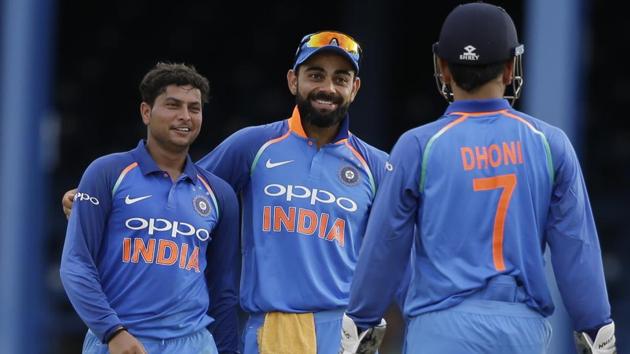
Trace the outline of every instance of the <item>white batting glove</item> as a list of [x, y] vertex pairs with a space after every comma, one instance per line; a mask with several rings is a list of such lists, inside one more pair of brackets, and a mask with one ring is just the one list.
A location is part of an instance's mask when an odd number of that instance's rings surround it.
[[339, 354], [374, 354], [377, 352], [386, 332], [386, 322], [383, 318], [378, 326], [368, 329], [358, 334], [358, 329], [353, 320], [344, 313], [342, 323], [342, 327], [341, 348]]
[[579, 354], [617, 354], [614, 321], [609, 324], [601, 327], [598, 331], [594, 341], [592, 340], [588, 334], [584, 332], [575, 332], [575, 338], [578, 351]]

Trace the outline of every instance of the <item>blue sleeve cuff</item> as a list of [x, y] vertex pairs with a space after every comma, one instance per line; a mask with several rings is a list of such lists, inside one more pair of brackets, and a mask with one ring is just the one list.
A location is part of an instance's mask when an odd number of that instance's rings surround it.
[[97, 333], [98, 338], [100, 339], [103, 344], [107, 344], [113, 334], [117, 332], [119, 328], [121, 328], [125, 329], [126, 328], [120, 323], [110, 327], [106, 332], [101, 335]]

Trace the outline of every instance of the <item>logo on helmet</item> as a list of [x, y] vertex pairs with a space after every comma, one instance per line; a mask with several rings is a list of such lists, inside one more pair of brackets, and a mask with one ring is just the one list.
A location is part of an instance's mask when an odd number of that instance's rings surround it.
[[479, 59], [479, 55], [473, 52], [477, 49], [473, 46], [471, 45], [467, 45], [469, 46], [464, 47], [465, 53], [460, 54], [459, 59], [461, 60], [476, 61]]

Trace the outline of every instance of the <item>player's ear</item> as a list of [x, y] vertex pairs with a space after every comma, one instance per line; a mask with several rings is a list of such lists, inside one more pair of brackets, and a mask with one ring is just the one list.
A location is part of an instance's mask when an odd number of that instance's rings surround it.
[[298, 75], [297, 71], [293, 70], [294, 69], [289, 69], [287, 73], [287, 81], [288, 87], [290, 91], [293, 95], [297, 95], [297, 75]]
[[143, 101], [140, 106], [140, 111], [142, 118], [143, 122], [145, 125], [149, 125], [150, 117], [151, 113], [151, 109], [152, 107], [147, 103]]
[[[355, 76], [353, 82], [353, 86], [351, 94], [350, 102], [353, 102], [361, 86], [361, 81], [359, 77], [357, 76]], [[357, 73], [353, 74], [356, 75], [356, 74]]]
[[511, 84], [514, 76], [514, 61], [512, 60], [508, 60], [505, 65], [504, 67], [502, 80], [503, 84], [507, 85]]
[[440, 72], [442, 76], [442, 80], [444, 84], [451, 85], [452, 81], [452, 75], [448, 66], [448, 65], [447, 61], [441, 58], [438, 58], [438, 63]]

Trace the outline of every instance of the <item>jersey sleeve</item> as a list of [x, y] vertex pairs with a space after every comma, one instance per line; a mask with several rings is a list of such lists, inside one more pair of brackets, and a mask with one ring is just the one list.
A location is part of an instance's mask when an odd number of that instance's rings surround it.
[[[408, 271], [414, 231], [415, 217], [419, 202], [419, 174], [421, 161], [420, 145], [413, 135], [405, 133], [394, 146], [383, 180], [379, 188], [370, 215], [366, 233], [361, 250], [351, 289], [349, 306], [347, 312], [359, 327], [366, 328], [378, 324]], [[379, 291], [373, 290], [377, 283]]]
[[561, 295], [573, 323], [574, 329], [580, 331], [599, 327], [611, 321], [611, 311], [606, 288], [599, 241], [584, 180], [576, 154], [568, 138], [560, 131], [550, 136], [550, 142], [554, 164], [555, 178], [546, 231], [551, 251], [552, 264]]
[[248, 127], [240, 130], [230, 136], [226, 139], [213, 150], [197, 162], [197, 165], [219, 177], [230, 184], [234, 190], [238, 193], [249, 180], [251, 167], [258, 149], [267, 141], [271, 139], [273, 135], [273, 129], [269, 129], [265, 126]]
[[208, 314], [215, 320], [209, 328], [214, 335], [219, 353], [238, 353], [238, 291], [240, 270], [239, 265], [239, 214], [238, 203], [234, 192], [227, 183], [215, 178], [213, 186], [216, 190], [220, 204], [220, 221], [213, 235], [213, 239], [207, 250], [207, 261], [206, 276], [211, 302]]
[[109, 172], [111, 168], [104, 157], [94, 161], [86, 170], [78, 187], [68, 225], [61, 259], [60, 272], [62, 282], [69, 299], [79, 316], [101, 341], [105, 340], [113, 329], [122, 324], [117, 315], [110, 305], [101, 287], [99, 273], [97, 269], [96, 262], [112, 202], [111, 187], [113, 183]]
[[[410, 284], [412, 276], [412, 267], [414, 263], [414, 255], [413, 250], [415, 246], [415, 242], [412, 243], [412, 248], [410, 251], [410, 259], [405, 268], [402, 278], [396, 291], [394, 299], [398, 308], [404, 316], [404, 311], [407, 294]], [[414, 227], [414, 231], [413, 240], [420, 236], [416, 233], [416, 227]]]

